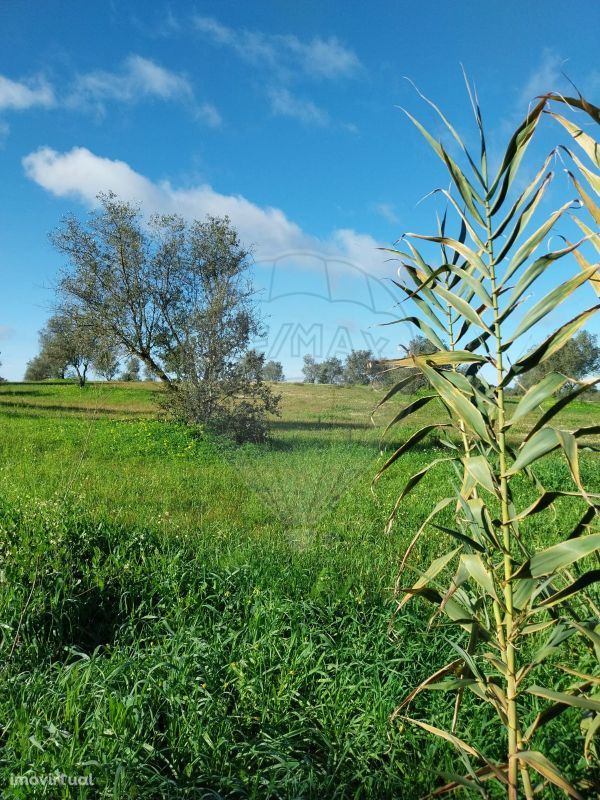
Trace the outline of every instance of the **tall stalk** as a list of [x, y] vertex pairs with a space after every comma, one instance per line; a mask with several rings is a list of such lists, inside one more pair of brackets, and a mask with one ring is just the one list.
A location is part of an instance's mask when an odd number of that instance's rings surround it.
[[509, 800], [517, 800], [518, 786], [518, 764], [517, 757], [519, 734], [516, 677], [516, 658], [513, 640], [514, 618], [512, 576], [513, 570], [511, 533], [509, 507], [507, 470], [508, 466], [506, 440], [504, 427], [506, 414], [503, 384], [504, 377], [502, 345], [503, 339], [500, 317], [492, 232], [492, 222], [489, 204], [486, 199], [485, 210], [488, 261], [490, 276], [495, 346], [498, 415], [497, 420], [497, 437], [499, 452], [502, 541], [504, 550], [504, 577], [505, 625], [506, 633], [500, 640], [506, 666], [508, 733], [508, 775], [509, 785], [508, 790]]
[[[574, 577], [569, 568], [577, 562], [585, 568], [589, 558], [600, 549], [600, 534], [592, 527], [600, 499], [583, 488], [579, 472], [578, 443], [600, 430], [600, 425], [569, 431], [557, 427], [557, 413], [600, 379], [581, 381], [552, 372], [526, 392], [510, 415], [504, 391], [512, 381], [550, 358], [600, 307], [599, 303], [580, 313], [507, 368], [506, 351], [577, 289], [593, 287], [600, 296], [600, 268], [586, 260], [580, 248], [591, 242], [600, 253], [600, 236], [580, 217], [575, 222], [585, 235], [582, 240], [534, 258], [534, 251], [573, 207], [570, 199], [530, 233], [528, 229], [553, 175], [546, 172], [552, 153], [527, 188], [514, 198], [513, 180], [544, 112], [557, 120], [589, 157], [595, 170], [600, 169], [598, 146], [583, 128], [548, 109], [549, 103], [566, 102], [600, 122], [600, 110], [585, 100], [548, 95], [540, 99], [510, 139], [496, 178], [489, 180], [484, 132], [477, 98], [468, 87], [482, 143], [479, 166], [437, 106], [427, 100], [457, 142], [470, 170], [471, 181], [460, 166], [411, 114], [407, 114], [447, 167], [460, 203], [451, 193], [440, 189], [459, 218], [461, 231], [457, 239], [445, 235], [445, 220], [436, 235], [408, 233], [401, 238], [408, 248], [392, 250], [401, 263], [398, 285], [417, 312], [406, 318], [432, 343], [435, 353], [387, 361], [388, 366], [419, 368], [431, 385], [431, 393], [407, 405], [394, 416], [393, 426], [435, 398], [445, 407], [450, 421], [428, 425], [410, 436], [385, 462], [375, 481], [435, 428], [454, 429], [462, 445], [462, 452], [448, 439], [449, 455], [435, 460], [409, 478], [398, 497], [388, 523], [389, 528], [406, 497], [429, 471], [446, 462], [463, 474], [456, 496], [441, 498], [413, 538], [402, 559], [397, 614], [413, 597], [421, 597], [438, 607], [433, 619], [444, 614], [457, 631], [452, 661], [417, 686], [395, 712], [395, 718], [425, 689], [457, 692], [451, 733], [411, 717], [404, 718], [455, 745], [470, 768], [468, 774], [437, 789], [438, 795], [464, 785], [485, 794], [484, 783], [491, 779], [504, 784], [508, 800], [517, 800], [521, 791], [528, 800], [548, 782], [574, 798], [584, 797], [541, 752], [529, 748], [538, 730], [571, 706], [595, 715], [586, 732], [585, 754], [589, 754], [594, 733], [600, 729], [600, 701], [592, 694], [598, 680], [581, 670], [555, 665], [555, 689], [530, 683], [534, 673], [568, 639], [577, 637], [600, 657], [600, 641], [587, 588], [600, 579], [600, 571], [589, 569]], [[491, 704], [506, 735], [506, 759], [497, 764], [455, 734], [464, 690], [472, 690], [476, 701]], [[547, 509], [566, 495], [578, 497], [587, 509], [565, 538], [536, 553], [527, 543], [528, 518]], [[456, 529], [444, 524], [441, 529], [459, 545], [437, 558], [411, 587], [400, 585], [411, 552], [420, 536], [454, 505]], [[581, 271], [563, 282], [520, 315], [525, 295], [558, 259], [574, 254]], [[534, 465], [554, 449], [564, 454], [576, 491], [548, 491], [542, 486]], [[596, 194], [600, 192], [600, 177], [563, 146], [581, 175], [569, 174], [596, 226], [600, 223], [600, 211], [582, 185], [583, 179]], [[516, 474], [527, 478], [540, 494], [533, 504], [519, 511], [514, 504], [510, 484]], [[442, 263], [431, 263], [417, 241], [438, 243]], [[533, 697], [550, 702], [525, 730]], [[486, 363], [495, 368], [495, 385], [489, 385], [479, 372]], [[579, 679], [567, 692], [561, 688], [565, 673]], [[515, 422], [527, 430], [515, 446]], [[557, 399], [554, 394], [567, 384], [576, 389]], [[531, 652], [528, 662], [517, 664], [517, 653]], [[402, 387], [401, 381], [381, 402], [388, 402]], [[542, 783], [534, 788], [531, 770]], [[496, 522], [494, 503], [501, 509]]]

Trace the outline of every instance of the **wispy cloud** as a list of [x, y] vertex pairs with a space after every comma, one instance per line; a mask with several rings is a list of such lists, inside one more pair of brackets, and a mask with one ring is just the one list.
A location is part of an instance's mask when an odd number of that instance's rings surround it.
[[203, 103], [196, 106], [195, 114], [196, 118], [201, 121], [209, 127], [216, 128], [220, 127], [223, 121], [220, 113], [214, 105], [210, 103]]
[[374, 205], [374, 209], [377, 214], [392, 224], [398, 224], [400, 220], [397, 214], [393, 205], [389, 203], [381, 202]]
[[389, 274], [390, 270], [378, 249], [378, 243], [371, 236], [348, 229], [336, 229], [326, 238], [319, 238], [306, 232], [277, 208], [259, 206], [240, 195], [227, 195], [220, 193], [206, 183], [189, 188], [176, 188], [169, 181], [154, 182], [134, 170], [126, 162], [100, 157], [82, 146], [63, 153], [44, 147], [23, 158], [23, 166], [28, 177], [47, 191], [59, 197], [74, 197], [88, 207], [97, 206], [97, 194], [102, 191], [112, 190], [125, 200], [141, 202], [146, 213], [178, 213], [189, 219], [202, 218], [206, 215], [229, 216], [246, 245], [254, 245], [256, 258], [263, 261], [309, 254], [342, 260], [349, 265], [358, 266], [374, 275]]
[[292, 34], [281, 35], [228, 27], [212, 17], [196, 16], [194, 22], [196, 29], [210, 39], [216, 44], [229, 47], [244, 61], [257, 65], [261, 65], [284, 74], [293, 71], [299, 71], [313, 78], [334, 79], [353, 77], [359, 74], [363, 68], [358, 56], [333, 36], [326, 39], [318, 37], [305, 41]]
[[266, 93], [272, 112], [277, 115], [295, 119], [306, 125], [324, 126], [331, 123], [330, 115], [310, 98], [302, 97], [290, 90], [289, 86], [301, 80], [318, 81], [334, 81], [355, 78], [364, 72], [364, 68], [355, 52], [340, 42], [336, 37], [303, 39], [293, 34], [276, 34], [227, 26], [213, 17], [197, 15], [193, 19], [196, 30], [215, 45], [228, 48], [246, 63], [268, 74]]
[[[42, 75], [30, 80], [16, 81], [0, 74], [0, 113], [11, 111], [24, 111], [33, 107], [78, 109], [90, 111], [102, 116], [106, 113], [108, 103], [113, 102], [132, 104], [149, 99], [184, 103], [197, 119], [209, 127], [219, 127], [222, 123], [222, 118], [217, 108], [211, 102], [197, 102], [191, 83], [186, 76], [172, 71], [140, 55], [133, 54], [126, 58], [121, 67], [115, 71], [97, 70], [77, 75], [64, 92], [60, 94]], [[7, 123], [0, 119], [0, 139], [6, 136], [9, 129]]]
[[76, 79], [67, 99], [67, 104], [74, 107], [90, 108], [104, 114], [106, 101], [115, 101], [128, 103], [137, 102], [145, 98], [155, 98], [163, 100], [176, 100], [192, 102], [193, 90], [187, 78], [171, 71], [150, 60], [138, 55], [130, 55], [119, 70], [113, 72], [98, 70], [79, 75]]
[[8, 110], [21, 111], [37, 106], [47, 108], [54, 106], [56, 102], [54, 89], [42, 75], [30, 80], [14, 81], [0, 74], [0, 111]]
[[306, 124], [312, 124], [322, 126], [329, 124], [329, 115], [310, 100], [302, 99], [283, 87], [271, 89], [269, 93], [271, 108], [274, 114], [297, 119]]
[[539, 62], [529, 76], [519, 95], [519, 107], [524, 108], [539, 95], [552, 91], [560, 91], [566, 81], [562, 72], [564, 66], [567, 62], [558, 53], [549, 48], [543, 48]]

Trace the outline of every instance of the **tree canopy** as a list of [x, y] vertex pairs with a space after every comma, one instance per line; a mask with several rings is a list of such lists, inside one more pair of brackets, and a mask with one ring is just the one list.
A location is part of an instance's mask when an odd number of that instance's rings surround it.
[[85, 223], [70, 214], [50, 238], [67, 260], [57, 287], [62, 298], [84, 316], [94, 334], [114, 343], [125, 353], [143, 363], [147, 373], [157, 376], [171, 389], [168, 404], [172, 412], [193, 423], [238, 418], [244, 409], [255, 418], [276, 409], [275, 399], [255, 371], [241, 364], [253, 338], [262, 333], [262, 324], [254, 302], [254, 290], [248, 276], [251, 258], [228, 219], [209, 216], [204, 220], [188, 222], [178, 215], [155, 215], [146, 221], [140, 208], [108, 192], [98, 196], [99, 206]]

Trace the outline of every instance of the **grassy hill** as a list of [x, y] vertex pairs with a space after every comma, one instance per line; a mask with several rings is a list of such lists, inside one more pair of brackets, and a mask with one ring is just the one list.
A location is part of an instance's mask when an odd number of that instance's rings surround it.
[[[384, 423], [406, 398], [401, 398], [372, 424], [368, 416], [381, 395], [371, 388], [282, 384], [282, 416], [274, 421], [271, 443], [239, 447], [157, 418], [155, 384], [93, 384], [83, 389], [68, 383], [0, 384], [0, 522], [3, 544], [0, 566], [0, 616], [4, 670], [0, 709], [4, 721], [2, 768], [6, 773], [92, 774], [95, 789], [81, 789], [80, 797], [416, 798], [435, 787], [438, 771], [453, 771], [455, 752], [420, 732], [388, 723], [389, 715], [410, 689], [449, 658], [444, 628], [427, 626], [427, 608], [415, 601], [393, 622], [393, 587], [398, 561], [414, 532], [454, 477], [443, 465], [430, 482], [423, 481], [401, 509], [392, 534], [382, 534], [387, 516], [402, 483], [440, 448], [435, 438], [400, 462], [372, 491], [370, 482], [382, 459], [379, 443]], [[579, 773], [576, 710], [549, 725], [547, 753], [572, 777]], [[527, 535], [533, 548], [548, 542], [581, 508], [567, 500], [531, 519]], [[486, 737], [486, 720], [466, 703], [461, 724], [491, 757], [501, 745]], [[569, 472], [559, 455], [544, 460], [539, 471], [549, 489], [570, 486]], [[411, 713], [427, 708], [443, 728], [453, 713], [442, 698], [432, 694], [417, 701]], [[600, 405], [580, 402], [561, 423], [571, 428], [600, 418]], [[390, 437], [388, 448], [443, 411], [431, 404]], [[590, 490], [600, 491], [600, 457], [587, 451], [582, 456], [582, 476]], [[428, 536], [414, 555], [416, 564], [435, 555], [442, 534]], [[15, 787], [13, 797], [31, 797], [31, 789]], [[518, 502], [534, 498], [524, 486]]]

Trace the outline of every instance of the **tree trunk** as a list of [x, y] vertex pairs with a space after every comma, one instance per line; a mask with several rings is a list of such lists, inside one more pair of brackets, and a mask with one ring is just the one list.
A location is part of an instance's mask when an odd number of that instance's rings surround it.
[[170, 388], [175, 390], [176, 386], [169, 376], [165, 372], [152, 358], [149, 354], [140, 352], [135, 354], [143, 361], [143, 363], [157, 375], [162, 382], [166, 384]]

